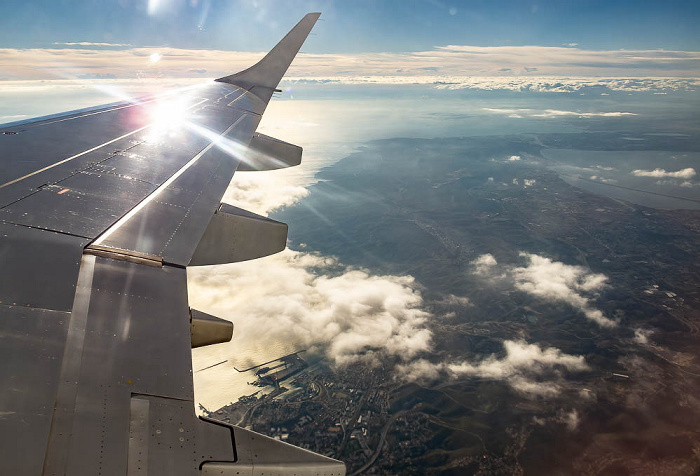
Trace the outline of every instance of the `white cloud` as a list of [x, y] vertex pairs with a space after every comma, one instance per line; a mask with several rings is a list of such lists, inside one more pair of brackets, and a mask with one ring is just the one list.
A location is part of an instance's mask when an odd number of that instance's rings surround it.
[[600, 310], [594, 308], [591, 303], [591, 297], [596, 296], [598, 292], [605, 288], [608, 279], [605, 275], [592, 273], [584, 267], [564, 264], [535, 254], [525, 253], [519, 254], [528, 260], [527, 266], [511, 268], [508, 275], [513, 279], [516, 288], [550, 302], [564, 302], [581, 311], [589, 319], [604, 327], [614, 327], [618, 323], [606, 317]]
[[384, 355], [409, 360], [430, 349], [432, 333], [423, 326], [429, 314], [421, 310], [422, 300], [411, 276], [375, 276], [364, 270], [345, 268], [332, 259], [313, 254], [287, 250], [266, 259], [217, 267], [188, 269], [190, 300], [193, 307], [233, 321], [236, 327], [233, 341], [229, 344], [231, 355], [258, 355], [270, 346], [283, 345], [290, 349], [310, 348], [322, 352], [335, 364], [342, 365], [358, 361], [377, 364]]
[[666, 178], [675, 178], [688, 179], [693, 177], [697, 174], [694, 168], [686, 168], [678, 171], [672, 172], [659, 168], [652, 170], [644, 170], [638, 169], [631, 172], [633, 176], [643, 177]]
[[[406, 76], [387, 75], [357, 76], [288, 76], [287, 82], [348, 84], [357, 85], [361, 84], [416, 85], [431, 85], [439, 89], [457, 90], [461, 89], [527, 91], [561, 93], [574, 93], [590, 88], [606, 88], [612, 91], [639, 92], [669, 91], [683, 91], [694, 90], [700, 86], [700, 80], [692, 77], [681, 78], [667, 77], [623, 77], [553, 76], [494, 76], [476, 75], [466, 76], [456, 75], [428, 76], [424, 75]], [[513, 111], [513, 117], [522, 117]]]
[[593, 273], [581, 266], [569, 265], [534, 254], [520, 252], [520, 256], [527, 260], [527, 264], [521, 267], [509, 266], [498, 267], [496, 259], [490, 254], [485, 254], [470, 263], [474, 266], [474, 274], [492, 277], [498, 272], [497, 279], [504, 279], [511, 280], [515, 288], [549, 302], [564, 302], [579, 310], [589, 319], [604, 327], [613, 327], [617, 325], [616, 321], [610, 319], [592, 305], [591, 300], [606, 287], [608, 278], [604, 275]]
[[506, 381], [513, 389], [521, 393], [533, 396], [550, 397], [558, 395], [561, 391], [563, 384], [563, 379], [558, 369], [565, 369], [570, 372], [586, 371], [590, 368], [582, 356], [566, 354], [553, 347], [543, 348], [535, 344], [529, 344], [523, 341], [506, 340], [503, 343], [505, 355], [502, 359], [492, 355], [476, 363], [465, 362], [445, 363], [447, 362], [432, 363], [424, 359], [397, 366], [397, 372], [403, 378], [410, 381], [435, 380], [443, 376], [457, 378], [466, 376]]
[[470, 302], [469, 298], [462, 296], [457, 296], [453, 294], [449, 294], [442, 299], [439, 303], [445, 305], [449, 306], [462, 307], [471, 306], [471, 302]]
[[517, 155], [514, 155], [509, 157], [508, 161], [520, 161], [521, 159], [521, 157]]
[[490, 254], [485, 254], [480, 256], [475, 260], [470, 263], [475, 267], [475, 274], [484, 275], [489, 273], [493, 267], [497, 265], [497, 262], [494, 256]]
[[95, 42], [87, 42], [83, 41], [81, 42], [54, 42], [53, 45], [74, 46], [86, 46], [109, 47], [129, 47], [133, 45], [124, 43], [117, 43]]
[[515, 118], [522, 118], [526, 117], [533, 118], [556, 118], [566, 116], [573, 116], [581, 118], [606, 117], [612, 117], [635, 116], [635, 113], [623, 112], [580, 112], [549, 109], [543, 110], [529, 109], [485, 108], [481, 108], [485, 111], [496, 114], [500, 114]]
[[446, 367], [444, 363], [434, 363], [424, 359], [419, 359], [406, 364], [399, 364], [396, 368], [397, 376], [403, 380], [411, 382], [417, 382], [434, 381], [440, 379], [443, 375]]
[[559, 420], [561, 423], [565, 424], [569, 431], [574, 431], [578, 427], [580, 420], [579, 414], [576, 409], [573, 409], [569, 412], [565, 412], [560, 415]]
[[23, 114], [15, 114], [13, 115], [4, 115], [0, 116], [0, 123], [5, 122], [11, 122], [30, 117], [29, 115]]
[[222, 201], [259, 214], [266, 215], [270, 212], [281, 207], [295, 204], [310, 193], [308, 189], [288, 179], [285, 169], [278, 171], [268, 171], [264, 173], [252, 172], [240, 172], [235, 174], [235, 179], [227, 189]]
[[[595, 175], [589, 176], [589, 180], [598, 181], [602, 183], [614, 184], [618, 182], [616, 179], [609, 179], [601, 176]], [[574, 175], [575, 177], [579, 177], [579, 175]], [[586, 169], [581, 169], [584, 170]]]
[[636, 330], [635, 328], [635, 335], [633, 340], [637, 343], [642, 344], [647, 344], [649, 341], [649, 337], [654, 333], [650, 330], [646, 330], [641, 328], [637, 328]]

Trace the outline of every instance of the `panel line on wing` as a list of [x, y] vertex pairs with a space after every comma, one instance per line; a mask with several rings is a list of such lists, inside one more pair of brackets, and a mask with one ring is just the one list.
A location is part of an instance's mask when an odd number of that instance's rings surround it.
[[[52, 168], [70, 161], [89, 153], [108, 145], [137, 133], [143, 130], [153, 126], [153, 122], [133, 131], [89, 149], [57, 162], [53, 164], [40, 169], [0, 185], [0, 189], [18, 182], [25, 179], [43, 172]], [[202, 99], [202, 100], [188, 107], [186, 110], [192, 109], [202, 103], [208, 101], [208, 99]]]
[[[99, 245], [128, 221], [149, 203], [157, 197], [182, 174], [193, 165], [208, 151], [218, 143], [216, 139], [210, 143], [174, 174], [153, 192], [139, 203], [131, 210], [94, 241], [92, 245]], [[226, 136], [247, 114], [244, 114], [216, 138], [219, 139]]]
[[103, 147], [119, 140], [130, 136], [147, 128], [152, 126], [152, 123], [121, 136], [89, 149], [50, 165], [0, 185], [0, 189], [13, 184], [62, 164], [67, 162]]
[[26, 128], [36, 127], [77, 119], [88, 116], [110, 112], [130, 107], [139, 106], [153, 102], [159, 98], [155, 98], [150, 100], [136, 102], [129, 104], [110, 108], [92, 112], [89, 112], [82, 114], [54, 120], [38, 121], [35, 123], [28, 124]]
[[11, 221], [3, 219], [0, 219], [0, 224], [4, 224], [11, 225], [16, 227], [20, 227], [47, 232], [49, 232], [72, 237], [89, 239], [91, 237], [68, 232], [40, 226], [26, 224], [24, 223], [16, 223], [15, 221]]

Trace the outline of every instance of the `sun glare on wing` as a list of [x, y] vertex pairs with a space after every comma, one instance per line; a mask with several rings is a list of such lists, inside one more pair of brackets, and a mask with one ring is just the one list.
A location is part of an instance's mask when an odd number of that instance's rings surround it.
[[149, 112], [152, 122], [148, 139], [152, 141], [161, 139], [183, 126], [190, 116], [190, 110], [191, 102], [187, 96], [182, 97], [170, 97], [160, 98], [149, 106]]
[[239, 161], [245, 161], [245, 158], [249, 152], [247, 145], [227, 137], [219, 133], [215, 132], [192, 121], [188, 121], [186, 124], [190, 130], [214, 143], [214, 146], [218, 149], [224, 152], [229, 156]]

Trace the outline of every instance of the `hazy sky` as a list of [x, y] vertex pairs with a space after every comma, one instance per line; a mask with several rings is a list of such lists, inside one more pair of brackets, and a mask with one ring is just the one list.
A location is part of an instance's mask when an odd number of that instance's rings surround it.
[[101, 79], [160, 77], [215, 77], [244, 69], [272, 47], [307, 11], [322, 11], [322, 16], [288, 76], [306, 77], [411, 76], [488, 76], [547, 75], [601, 77], [697, 77], [700, 70], [700, 37], [695, 29], [700, 19], [700, 2], [599, 1], [555, 2], [403, 0], [369, 1], [302, 0], [290, 2], [270, 0], [125, 0], [103, 1], [48, 0], [28, 1], [6, 0], [0, 2], [0, 80], [57, 79]]

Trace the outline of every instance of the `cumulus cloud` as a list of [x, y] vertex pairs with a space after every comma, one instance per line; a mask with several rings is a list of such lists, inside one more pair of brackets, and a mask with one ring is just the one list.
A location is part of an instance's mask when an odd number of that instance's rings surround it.
[[517, 289], [551, 302], [564, 302], [581, 311], [589, 319], [604, 327], [614, 327], [618, 323], [606, 317], [600, 310], [593, 307], [591, 303], [591, 297], [596, 296], [606, 285], [608, 279], [605, 275], [592, 273], [584, 267], [564, 264], [535, 254], [525, 253], [519, 254], [528, 260], [528, 266], [511, 268], [509, 274], [512, 278]]
[[264, 173], [246, 172], [240, 172], [235, 175], [236, 179], [226, 191], [222, 201], [259, 214], [266, 215], [270, 212], [281, 207], [293, 205], [309, 194], [308, 189], [288, 179], [284, 169], [280, 171], [268, 171]]
[[517, 155], [514, 155], [509, 157], [508, 161], [520, 161], [521, 159], [521, 157]]
[[649, 341], [649, 337], [654, 333], [650, 330], [646, 330], [641, 328], [637, 328], [636, 330], [635, 328], [634, 342], [641, 344], [647, 344]]
[[687, 168], [677, 171], [673, 172], [664, 170], [665, 169], [657, 168], [653, 170], [646, 170], [638, 169], [631, 172], [633, 176], [643, 177], [666, 178], [673, 178], [688, 179], [693, 177], [697, 174], [694, 168]]
[[576, 409], [574, 409], [568, 412], [563, 412], [560, 416], [558, 420], [566, 426], [569, 431], [574, 431], [578, 427], [580, 420], [579, 414]]
[[290, 350], [310, 349], [324, 353], [334, 364], [343, 365], [360, 361], [375, 365], [386, 355], [409, 360], [430, 349], [432, 334], [424, 325], [429, 314], [421, 309], [423, 302], [411, 276], [375, 276], [364, 270], [346, 268], [330, 258], [308, 253], [287, 250], [266, 259], [217, 267], [188, 269], [191, 306], [235, 322], [235, 336], [230, 344], [232, 355], [258, 355], [268, 347], [281, 345]]
[[479, 275], [483, 275], [487, 274], [491, 271], [493, 267], [497, 265], [497, 261], [493, 255], [489, 254], [483, 254], [470, 263], [474, 266], [474, 273]]
[[[474, 274], [484, 276], [495, 276], [499, 279], [511, 280], [515, 288], [549, 302], [562, 302], [568, 304], [582, 312], [586, 317], [603, 327], [613, 327], [617, 325], [616, 321], [607, 318], [602, 312], [593, 306], [592, 301], [606, 286], [608, 278], [602, 274], [593, 273], [581, 266], [569, 265], [534, 254], [521, 252], [520, 256], [527, 260], [527, 264], [521, 267], [513, 266], [505, 266], [499, 267], [495, 258], [490, 254], [482, 255], [471, 263], [474, 267]], [[534, 185], [535, 181], [527, 183], [527, 187]]]
[[589, 367], [583, 356], [569, 355], [553, 347], [543, 348], [535, 344], [529, 344], [523, 341], [505, 340], [503, 344], [505, 356], [501, 358], [492, 355], [478, 362], [431, 363], [423, 358], [410, 363], [399, 365], [397, 369], [399, 375], [410, 381], [419, 381], [434, 380], [444, 376], [452, 378], [473, 377], [505, 381], [517, 392], [533, 396], [550, 397], [558, 395], [562, 390], [563, 378], [561, 371], [576, 372], [587, 371]]

